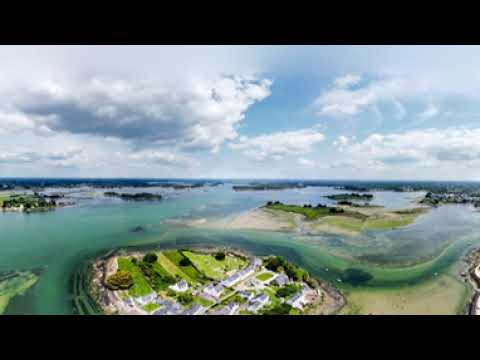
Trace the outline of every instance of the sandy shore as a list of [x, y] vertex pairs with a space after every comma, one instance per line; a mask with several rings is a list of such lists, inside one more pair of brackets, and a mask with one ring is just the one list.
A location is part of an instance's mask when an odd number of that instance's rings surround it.
[[274, 231], [294, 231], [296, 227], [295, 217], [301, 219], [301, 215], [275, 212], [267, 209], [259, 208], [250, 210], [237, 215], [230, 216], [225, 218], [211, 220], [203, 219], [193, 220], [187, 224], [191, 226], [218, 229], [248, 229]]
[[352, 217], [334, 215], [330, 216], [326, 216], [313, 221], [305, 220], [304, 216], [299, 214], [264, 208], [258, 208], [224, 218], [207, 220], [203, 219], [192, 220], [185, 225], [189, 226], [216, 229], [224, 229], [228, 230], [241, 229], [268, 231], [294, 232], [314, 235], [323, 233], [347, 236], [355, 236], [365, 230], [385, 230], [397, 228], [405, 226], [413, 222], [420, 214], [426, 212], [422, 209], [414, 209], [402, 210], [410, 212], [403, 214], [398, 210], [394, 211], [388, 210], [380, 206], [373, 206], [364, 208], [343, 206], [344, 210], [359, 213], [367, 217], [366, 219], [360, 219]]

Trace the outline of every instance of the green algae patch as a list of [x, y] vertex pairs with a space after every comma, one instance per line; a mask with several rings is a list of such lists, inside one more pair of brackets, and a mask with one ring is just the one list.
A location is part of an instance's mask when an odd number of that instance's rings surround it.
[[19, 295], [22, 295], [35, 284], [38, 280], [38, 276], [30, 272], [11, 272], [0, 275], [0, 314], [3, 314], [9, 303], [13, 298]]

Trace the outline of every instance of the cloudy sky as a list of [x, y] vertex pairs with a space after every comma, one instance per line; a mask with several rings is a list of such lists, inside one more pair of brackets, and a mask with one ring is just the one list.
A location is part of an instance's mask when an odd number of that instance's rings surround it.
[[480, 180], [480, 47], [385, 46], [106, 46], [0, 46], [0, 176], [99, 177], [288, 178], [325, 179], [413, 179]]

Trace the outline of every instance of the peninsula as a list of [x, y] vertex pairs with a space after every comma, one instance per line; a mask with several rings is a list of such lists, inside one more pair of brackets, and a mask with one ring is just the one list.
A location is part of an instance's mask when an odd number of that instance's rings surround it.
[[199, 227], [229, 229], [245, 229], [275, 231], [298, 232], [308, 234], [328, 233], [341, 235], [354, 236], [368, 230], [389, 230], [399, 228], [413, 223], [417, 217], [427, 212], [428, 208], [422, 207], [399, 210], [388, 210], [381, 206], [349, 204], [333, 206], [304, 204], [300, 205], [284, 204], [278, 201], [269, 201], [262, 207], [222, 219], [199, 222], [194, 220], [189, 225]]
[[312, 277], [307, 271], [277, 256], [260, 257], [250, 256], [235, 250], [210, 248], [212, 249], [179, 249], [130, 253], [120, 252], [109, 257], [95, 262], [92, 269], [92, 294], [105, 313], [110, 314], [179, 315], [267, 315], [329, 314], [338, 311], [344, 304], [344, 299], [336, 290]]

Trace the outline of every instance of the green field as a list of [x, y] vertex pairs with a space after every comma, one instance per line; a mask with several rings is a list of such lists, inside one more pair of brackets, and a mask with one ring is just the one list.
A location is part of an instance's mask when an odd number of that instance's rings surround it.
[[266, 281], [270, 279], [274, 276], [274, 274], [267, 272], [263, 272], [265, 273], [262, 273], [256, 276], [257, 279], [261, 281]]
[[157, 255], [158, 257], [158, 261], [163, 268], [172, 276], [177, 277], [179, 277], [186, 280], [189, 284], [192, 284], [196, 282], [189, 276], [184, 272], [183, 273], [182, 269], [169, 259], [164, 253], [158, 252]]
[[295, 213], [303, 215], [309, 220], [314, 220], [319, 218], [330, 214], [329, 208], [325, 207], [315, 208], [308, 208], [300, 206], [295, 205], [277, 204], [269, 205], [268, 204], [267, 208], [272, 209]]
[[32, 273], [28, 272], [24, 272], [20, 273], [12, 274], [8, 276], [0, 277], [0, 316], [4, 312], [11, 299], [12, 299], [16, 296], [23, 294], [38, 281], [38, 276]]
[[153, 291], [148, 282], [145, 278], [141, 271], [139, 267], [131, 262], [131, 258], [120, 257], [117, 261], [118, 263], [118, 270], [126, 271], [130, 273], [133, 279], [134, 284], [128, 291], [129, 295], [136, 297], [141, 296], [147, 295]]
[[174, 274], [179, 276], [187, 281], [191, 284], [204, 280], [203, 275], [196, 269], [191, 265], [184, 266], [180, 265], [180, 262], [184, 257], [179, 250], [171, 250], [169, 251], [165, 251], [162, 253], [164, 257], [162, 260], [164, 262], [160, 262], [160, 255], [159, 257], [159, 261], [163, 266], [163, 263], [168, 263], [166, 260], [170, 262], [165, 269], [172, 272], [172, 276]]
[[204, 273], [207, 277], [212, 279], [217, 280], [223, 279], [228, 271], [235, 270], [239, 269], [246, 266], [246, 261], [239, 257], [235, 256], [227, 255], [224, 260], [216, 260], [214, 255], [209, 254], [205, 254], [188, 251], [184, 251], [183, 253], [195, 266], [198, 270]]
[[148, 312], [152, 312], [156, 310], [160, 307], [158, 304], [154, 303], [150, 303], [143, 306], [143, 309]]

